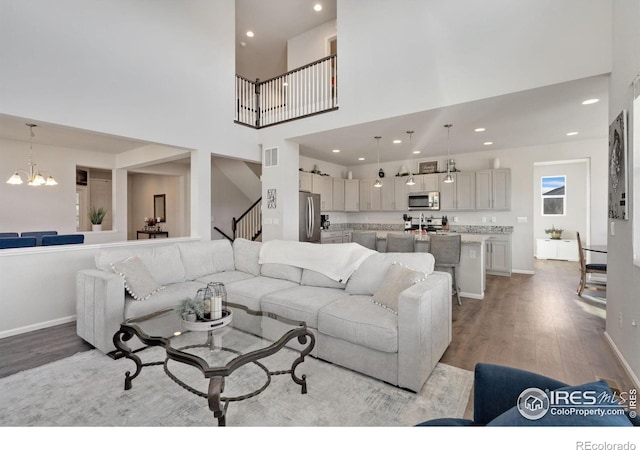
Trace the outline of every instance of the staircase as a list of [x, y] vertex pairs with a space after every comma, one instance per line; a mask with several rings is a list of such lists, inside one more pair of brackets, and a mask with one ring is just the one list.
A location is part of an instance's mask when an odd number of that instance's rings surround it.
[[242, 238], [254, 241], [262, 234], [262, 216], [261, 214], [262, 200], [261, 196], [254, 204], [237, 219], [233, 218], [232, 226], [233, 232], [233, 239], [238, 238]]

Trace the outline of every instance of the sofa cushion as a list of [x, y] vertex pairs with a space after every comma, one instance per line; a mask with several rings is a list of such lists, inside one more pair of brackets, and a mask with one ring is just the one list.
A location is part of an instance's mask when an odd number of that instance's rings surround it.
[[212, 282], [219, 282], [225, 284], [232, 283], [238, 281], [245, 280], [250, 278], [254, 278], [254, 275], [244, 272], [233, 270], [230, 271], [220, 272], [201, 277], [196, 280], [203, 283], [208, 284]]
[[125, 290], [136, 300], [145, 300], [164, 287], [153, 278], [142, 260], [136, 256], [131, 256], [122, 261], [114, 262], [112, 266], [113, 271], [121, 276], [124, 280]]
[[270, 312], [282, 317], [305, 322], [308, 327], [313, 328], [318, 328], [317, 318], [319, 310], [339, 298], [349, 295], [342, 290], [330, 288], [303, 286], [297, 286], [291, 288], [279, 291], [263, 296], [261, 300], [261, 306], [263, 311]]
[[125, 302], [124, 318], [127, 319], [134, 317], [139, 317], [143, 315], [155, 312], [167, 308], [169, 308], [180, 305], [185, 298], [193, 298], [196, 294], [197, 290], [205, 286], [204, 284], [193, 281], [187, 281], [168, 285], [148, 299], [147, 301], [141, 302], [129, 300]]
[[249, 279], [238, 281], [225, 285], [227, 293], [227, 300], [230, 302], [238, 303], [254, 310], [260, 310], [260, 301], [262, 297], [271, 293], [297, 286], [297, 284], [287, 280], [258, 276]]
[[390, 312], [372, 303], [369, 296], [351, 295], [339, 298], [321, 309], [318, 314], [318, 329], [321, 333], [359, 345], [380, 351], [393, 353], [398, 351], [397, 315]]
[[230, 242], [225, 239], [217, 240], [179, 243], [178, 245], [185, 273], [185, 279], [192, 280], [211, 274], [235, 269], [234, 260], [233, 249]]
[[346, 286], [346, 291], [351, 294], [364, 295], [374, 295], [382, 282], [390, 266], [393, 262], [397, 262], [416, 271], [422, 272], [426, 275], [432, 274], [434, 267], [434, 257], [429, 253], [419, 252], [417, 253], [377, 253], [372, 255], [365, 260], [349, 279]]
[[235, 269], [240, 271], [249, 273], [255, 276], [260, 275], [260, 266], [258, 262], [261, 245], [261, 243], [240, 238], [236, 238], [233, 243], [233, 248]]
[[382, 283], [375, 293], [371, 300], [372, 302], [397, 314], [398, 308], [398, 300], [400, 293], [412, 285], [424, 279], [425, 273], [415, 271], [399, 263], [395, 262], [390, 266]]
[[321, 273], [313, 270], [307, 269], [303, 269], [300, 283], [301, 285], [310, 286], [333, 288], [340, 289], [345, 289], [346, 283], [341, 283], [332, 279]]
[[282, 279], [291, 281], [296, 283], [300, 283], [301, 278], [302, 274], [302, 269], [298, 267], [277, 263], [266, 263], [261, 265], [260, 275], [267, 277]]
[[[563, 414], [564, 408], [557, 414], [553, 414], [551, 409], [538, 419], [533, 420], [525, 417], [519, 411], [517, 406], [513, 407], [489, 422], [487, 426], [587, 426], [591, 427], [598, 426], [632, 426], [631, 422], [624, 413], [622, 407], [614, 401], [613, 393], [604, 381], [589, 382], [582, 385], [559, 388], [554, 391], [579, 392], [591, 391], [596, 400], [595, 404], [588, 406], [588, 410], [593, 410], [594, 414], [569, 413]], [[582, 410], [572, 405], [567, 405], [567, 409], [572, 408]], [[603, 411], [603, 415], [598, 414], [598, 410]]]
[[145, 246], [109, 248], [100, 249], [96, 255], [95, 259], [97, 268], [106, 271], [111, 271], [111, 265], [115, 262], [121, 261], [131, 256], [137, 256], [142, 260], [152, 276], [158, 283], [165, 285], [180, 282], [185, 280], [185, 274], [179, 249], [176, 244], [163, 245], [149, 247]]

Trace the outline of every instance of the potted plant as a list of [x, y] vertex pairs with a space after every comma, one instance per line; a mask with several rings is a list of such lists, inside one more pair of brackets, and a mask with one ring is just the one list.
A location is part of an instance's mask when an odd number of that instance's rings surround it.
[[184, 320], [194, 322], [198, 319], [204, 319], [204, 301], [194, 298], [186, 298], [176, 309], [177, 311]]
[[102, 223], [107, 212], [106, 208], [99, 207], [101, 208], [96, 208], [92, 206], [90, 209], [89, 217], [92, 225], [92, 231], [101, 231], [102, 227]]
[[553, 224], [550, 229], [545, 229], [545, 233], [550, 235], [552, 240], [553, 239], [561, 239], [561, 234], [562, 236], [563, 229], [556, 228]]

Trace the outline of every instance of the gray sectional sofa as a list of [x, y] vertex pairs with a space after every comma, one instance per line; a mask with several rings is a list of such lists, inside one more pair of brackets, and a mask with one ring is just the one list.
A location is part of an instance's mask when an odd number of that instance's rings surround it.
[[[433, 256], [427, 253], [373, 253], [364, 260], [345, 283], [337, 282], [318, 272], [284, 264], [259, 264], [261, 243], [238, 239], [231, 243], [226, 240], [173, 242], [147, 246], [131, 246], [100, 249], [96, 256], [96, 269], [80, 271], [77, 275], [77, 334], [105, 354], [114, 350], [112, 338], [123, 320], [176, 305], [184, 298], [194, 296], [198, 289], [213, 281], [224, 283], [229, 301], [297, 320], [304, 320], [316, 337], [316, 345], [311, 356], [340, 365], [412, 391], [419, 391], [451, 341], [451, 277], [448, 273], [433, 271], [434, 263]], [[133, 256], [141, 261], [160, 288], [143, 300], [135, 299], [126, 292], [124, 279], [113, 267]], [[385, 277], [395, 263], [422, 273], [421, 278], [398, 294], [396, 312], [371, 301], [383, 291]], [[234, 326], [252, 332], [279, 337], [278, 330], [261, 329], [261, 321], [239, 323], [234, 321]]]

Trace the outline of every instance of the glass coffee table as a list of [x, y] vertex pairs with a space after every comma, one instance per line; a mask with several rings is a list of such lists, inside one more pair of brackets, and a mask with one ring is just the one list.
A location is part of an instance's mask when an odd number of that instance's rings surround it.
[[[315, 336], [307, 328], [305, 322], [295, 321], [270, 313], [252, 310], [242, 305], [227, 302], [225, 306], [225, 320], [207, 323], [184, 323], [174, 309], [170, 308], [140, 317], [129, 319], [122, 323], [119, 331], [112, 337], [116, 349], [115, 356], [128, 358], [136, 364], [136, 370], [132, 375], [130, 371], [125, 372], [124, 390], [132, 389], [132, 382], [141, 372], [143, 367], [162, 365], [167, 376], [187, 391], [207, 399], [209, 408], [221, 427], [226, 425], [226, 412], [230, 403], [248, 399], [261, 393], [269, 386], [272, 376], [289, 374], [294, 382], [301, 386], [301, 394], [307, 393], [306, 375], [296, 376], [296, 368], [312, 350], [315, 344]], [[164, 347], [164, 360], [144, 362], [138, 354], [139, 350], [133, 351], [126, 343], [135, 336], [148, 347]], [[254, 323], [254, 328], [271, 330], [270, 336], [280, 336], [275, 339], [267, 339], [260, 335], [244, 332], [233, 324]], [[290, 369], [273, 371], [266, 366], [271, 363], [282, 363], [286, 360], [286, 368], [292, 358]], [[223, 395], [226, 383], [233, 386], [229, 395]], [[203, 382], [202, 388], [197, 387]]]

